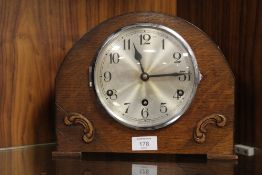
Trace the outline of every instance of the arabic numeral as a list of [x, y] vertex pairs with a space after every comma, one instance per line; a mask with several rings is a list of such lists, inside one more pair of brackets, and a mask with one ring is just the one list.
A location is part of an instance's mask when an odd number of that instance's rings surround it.
[[127, 106], [127, 107], [125, 111], [125, 113], [129, 113], [128, 112], [130, 105], [130, 103], [125, 103], [123, 104]]
[[110, 61], [110, 64], [118, 64], [120, 59], [118, 58], [121, 56], [117, 53], [110, 53], [109, 57]]
[[105, 71], [107, 72], [104, 72], [103, 77], [104, 75], [104, 80], [105, 82], [109, 82], [111, 80], [112, 76], [110, 72], [109, 71]]
[[141, 34], [140, 37], [140, 45], [150, 44], [150, 42], [151, 36], [148, 34]]
[[168, 108], [167, 109], [166, 103], [161, 103], [160, 108], [160, 112], [162, 113], [166, 113]]
[[148, 146], [149, 146], [149, 141], [141, 141], [140, 144], [141, 147]]
[[174, 52], [173, 57], [175, 61], [173, 62], [175, 63], [179, 63], [182, 61], [180, 60], [182, 55], [180, 55], [182, 54], [178, 52]]
[[144, 118], [142, 119], [146, 119], [149, 115], [148, 108], [143, 108], [141, 111], [141, 116]]
[[109, 91], [108, 89], [106, 93], [108, 97], [112, 100], [116, 100], [118, 96], [117, 95], [117, 91], [114, 89], [109, 89]]
[[123, 40], [124, 44], [124, 50], [130, 50], [130, 39], [126, 40], [126, 39]]
[[190, 81], [191, 79], [191, 74], [189, 73], [181, 75], [177, 78], [179, 78], [179, 81], [187, 81], [185, 80]]
[[177, 90], [174, 96], [172, 97], [175, 98], [178, 100], [184, 95], [184, 91], [181, 89], [177, 89]]

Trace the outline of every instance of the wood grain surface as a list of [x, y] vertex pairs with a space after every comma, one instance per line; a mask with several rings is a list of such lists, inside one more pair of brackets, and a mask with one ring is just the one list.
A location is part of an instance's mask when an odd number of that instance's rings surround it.
[[262, 24], [262, 3], [258, 0], [218, 0], [178, 0], [177, 8], [179, 16], [191, 22], [204, 31], [218, 44], [225, 55], [234, 73], [236, 81], [236, 130], [235, 139], [237, 143], [239, 143], [256, 146], [262, 148], [262, 95], [261, 91], [262, 87]]
[[54, 86], [55, 76], [59, 66], [65, 55], [75, 42], [79, 40], [81, 36], [99, 23], [111, 17], [124, 13], [134, 11], [152, 11], [161, 12], [172, 15], [176, 15], [176, 0], [109, 0], [46, 0], [42, 1], [38, 0], [0, 0], [0, 147], [5, 147], [28, 144], [50, 142], [55, 140], [54, 131]]
[[[220, 50], [217, 47], [206, 35], [197, 28], [182, 19], [156, 13], [131, 13], [126, 15], [116, 17], [99, 25], [88, 33], [78, 42], [74, 46], [69, 52], [60, 68], [59, 72], [56, 79], [56, 103], [59, 107], [57, 109], [56, 122], [57, 144], [58, 151], [65, 152], [103, 152], [126, 153], [135, 153], [131, 148], [131, 138], [137, 136], [157, 136], [158, 140], [158, 151], [139, 151], [139, 153], [162, 153], [185, 154], [206, 154], [211, 157], [233, 155], [234, 109], [234, 78], [229, 66]], [[143, 23], [146, 22], [160, 24], [166, 26], [174, 30], [182, 36], [188, 43], [195, 54], [199, 69], [203, 77], [199, 85], [194, 99], [190, 107], [182, 117], [173, 124], [167, 127], [156, 130], [148, 131], [140, 131], [128, 128], [118, 123], [109, 116], [98, 102], [94, 89], [89, 87], [87, 79], [88, 75], [88, 68], [94, 61], [97, 51], [111, 34], [123, 27], [137, 23]], [[199, 121], [214, 113], [225, 115], [227, 121], [225, 127], [219, 128], [207, 126], [207, 137], [205, 143], [201, 144], [195, 142], [193, 138], [193, 131]], [[87, 144], [82, 140], [83, 130], [81, 126], [67, 126], [64, 122], [65, 117], [71, 112], [80, 113], [93, 123], [95, 130], [95, 136], [93, 141]]]

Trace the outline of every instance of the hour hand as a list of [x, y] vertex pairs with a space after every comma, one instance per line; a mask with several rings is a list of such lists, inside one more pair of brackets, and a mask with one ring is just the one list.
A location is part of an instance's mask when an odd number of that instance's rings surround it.
[[134, 42], [133, 44], [135, 52], [134, 57], [138, 62], [139, 62], [142, 73], [144, 73], [144, 69], [141, 63], [142, 56], [138, 51], [136, 48]]

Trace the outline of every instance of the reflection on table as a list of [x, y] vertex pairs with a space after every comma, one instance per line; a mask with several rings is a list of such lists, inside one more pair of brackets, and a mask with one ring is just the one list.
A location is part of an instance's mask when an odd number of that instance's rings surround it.
[[64, 158], [52, 158], [52, 153], [55, 149], [55, 145], [44, 146], [40, 146], [24, 148], [20, 148], [11, 150], [4, 150], [0, 151], [0, 175], [51, 175], [55, 174], [60, 175], [126, 175], [221, 175], [221, 174], [225, 175], [242, 174], [249, 175], [262, 173], [261, 169], [262, 157], [261, 151], [258, 151], [258, 155], [250, 158], [244, 157], [240, 157], [238, 161], [208, 161], [200, 156], [186, 156], [164, 155], [149, 155], [107, 154], [84, 154], [82, 159]]

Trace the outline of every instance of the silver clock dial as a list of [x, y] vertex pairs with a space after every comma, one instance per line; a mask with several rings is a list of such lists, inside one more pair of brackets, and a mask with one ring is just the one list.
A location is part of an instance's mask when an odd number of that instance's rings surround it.
[[155, 129], [163, 127], [175, 121], [182, 115], [183, 115], [190, 105], [195, 94], [197, 86], [199, 82], [199, 73], [195, 57], [192, 50], [183, 38], [173, 30], [164, 26], [145, 23], [147, 24], [137, 24], [123, 28], [119, 31], [108, 38], [101, 48], [97, 56], [94, 68], [94, 78], [95, 90], [102, 105], [111, 116], [119, 122], [129, 127], [137, 129]]

